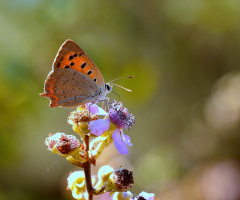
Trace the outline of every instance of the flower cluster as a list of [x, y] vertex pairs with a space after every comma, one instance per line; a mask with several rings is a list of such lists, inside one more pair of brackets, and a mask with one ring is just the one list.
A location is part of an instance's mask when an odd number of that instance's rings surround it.
[[128, 154], [128, 146], [132, 146], [129, 136], [124, 134], [123, 130], [132, 127], [135, 122], [135, 117], [123, 106], [122, 102], [118, 102], [115, 100], [108, 104], [108, 111], [106, 111], [95, 104], [88, 104], [80, 106], [72, 112], [68, 118], [68, 122], [72, 127], [74, 131], [80, 135], [81, 142], [74, 136], [63, 133], [50, 134], [45, 143], [50, 151], [61, 156], [71, 163], [83, 169], [84, 170], [71, 173], [67, 180], [68, 180], [68, 189], [72, 191], [72, 195], [75, 199], [82, 200], [92, 199], [93, 195], [98, 195], [109, 191], [112, 196], [113, 193], [113, 199], [118, 200], [154, 200], [154, 194], [150, 194], [143, 192], [133, 198], [133, 194], [127, 190], [132, 187], [134, 181], [133, 176], [133, 172], [123, 168], [115, 170], [111, 167], [106, 165], [100, 168], [98, 174], [97, 178], [91, 175], [91, 164], [96, 165], [97, 158], [101, 155], [105, 148], [113, 142], [116, 148], [120, 154]]
[[[124, 168], [120, 169], [114, 171], [111, 167], [106, 165], [100, 168], [98, 174], [98, 181], [95, 186], [96, 190], [101, 192], [99, 192], [99, 194], [103, 192], [101, 189], [104, 188], [104, 191], [110, 192], [112, 194], [116, 192], [126, 191], [128, 189], [132, 187], [133, 183], [133, 173]], [[88, 194], [87, 194], [86, 190], [86, 186], [85, 175], [82, 171], [76, 171], [78, 172], [71, 173], [68, 178], [68, 189], [72, 191], [72, 194], [74, 198], [84, 200], [82, 199], [87, 199]], [[92, 177], [92, 183], [95, 183], [96, 179], [95, 177]]]

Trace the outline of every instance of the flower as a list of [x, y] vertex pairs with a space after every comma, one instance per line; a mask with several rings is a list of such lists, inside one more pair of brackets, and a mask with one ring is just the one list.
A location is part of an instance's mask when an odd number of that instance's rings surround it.
[[132, 127], [135, 122], [135, 118], [130, 112], [129, 114], [127, 108], [124, 108], [122, 104], [122, 102], [117, 102], [116, 100], [112, 100], [114, 101], [109, 105], [109, 111], [108, 111], [110, 119], [117, 127], [122, 128], [128, 128]]
[[154, 200], [154, 195], [155, 197], [154, 193], [149, 193], [142, 191], [144, 192], [142, 192], [137, 196], [135, 198], [131, 198], [131, 200]]
[[55, 134], [49, 134], [49, 136], [50, 137], [46, 138], [45, 143], [50, 151], [55, 152], [53, 151], [57, 150], [61, 153], [59, 154], [67, 154], [73, 150], [80, 147], [80, 143], [78, 139], [75, 136], [71, 135], [67, 135], [64, 133], [57, 133]]
[[127, 108], [123, 108], [122, 102], [118, 102], [114, 100], [109, 104], [109, 108], [108, 115], [103, 119], [99, 119], [94, 121], [90, 121], [89, 124], [89, 129], [93, 135], [101, 136], [105, 131], [109, 130], [110, 124], [114, 125], [114, 128], [112, 134], [111, 133], [113, 140], [114, 144], [119, 153], [124, 154], [128, 154], [128, 150], [127, 145], [132, 147], [132, 143], [130, 142], [130, 138], [127, 134], [126, 136], [123, 132], [123, 128], [124, 129], [132, 127], [135, 122], [135, 118], [132, 114], [128, 112]]

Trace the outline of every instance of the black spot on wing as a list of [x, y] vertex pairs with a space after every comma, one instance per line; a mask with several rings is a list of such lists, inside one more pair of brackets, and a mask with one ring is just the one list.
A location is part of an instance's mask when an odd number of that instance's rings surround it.
[[91, 75], [92, 73], [92, 71], [90, 69], [87, 73], [87, 75]]
[[81, 68], [84, 69], [86, 67], [87, 63], [85, 62], [84, 61], [81, 65]]

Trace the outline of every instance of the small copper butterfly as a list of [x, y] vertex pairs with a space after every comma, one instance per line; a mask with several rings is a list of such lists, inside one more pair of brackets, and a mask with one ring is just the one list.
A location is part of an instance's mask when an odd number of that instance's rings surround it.
[[70, 40], [66, 40], [62, 45], [59, 50], [56, 56], [52, 67], [52, 71], [48, 75], [44, 87], [44, 93], [39, 95], [50, 99], [50, 106], [51, 108], [59, 106], [68, 107], [74, 107], [91, 102], [95, 103], [108, 99], [105, 97], [112, 89], [112, 84], [104, 82], [103, 76], [98, 68], [90, 58], [74, 41]]

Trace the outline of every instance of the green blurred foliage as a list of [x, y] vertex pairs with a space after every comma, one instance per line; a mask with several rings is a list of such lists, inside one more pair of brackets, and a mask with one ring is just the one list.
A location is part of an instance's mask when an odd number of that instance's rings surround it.
[[[233, 160], [238, 164], [240, 159], [239, 113], [240, 105], [239, 89], [240, 59], [240, 0], [160, 0], [141, 1], [137, 0], [125, 1], [95, 0], [84, 1], [46, 0], [1, 0], [0, 5], [0, 62], [0, 100], [1, 104], [0, 149], [0, 199], [71, 199], [70, 192], [66, 191], [66, 176], [77, 168], [47, 151], [44, 140], [50, 132], [64, 132], [68, 134], [74, 134], [65, 120], [72, 109], [60, 108], [49, 109], [49, 100], [39, 97], [39, 93], [43, 92], [44, 81], [51, 68], [52, 63], [59, 47], [67, 38], [76, 41], [88, 54], [101, 70], [106, 82], [116, 78], [133, 75], [135, 79], [124, 79], [116, 83], [134, 91], [129, 93], [119, 88], [114, 88], [130, 111], [136, 115], [136, 123], [130, 132], [125, 133], [130, 135], [134, 146], [129, 148], [131, 154], [123, 157], [120, 164], [116, 158], [121, 159], [116, 151], [106, 153], [98, 163], [97, 168], [104, 164], [111, 162], [113, 167], [128, 166], [135, 172], [135, 186], [131, 189], [137, 193], [143, 190], [156, 193], [158, 197], [177, 200], [175, 193], [185, 193], [184, 199], [208, 199], [203, 196], [195, 197], [186, 187], [197, 182], [204, 173], [200, 169], [195, 175], [191, 172], [200, 167], [204, 169], [224, 160]], [[110, 98], [117, 98], [115, 94], [110, 94]]]

